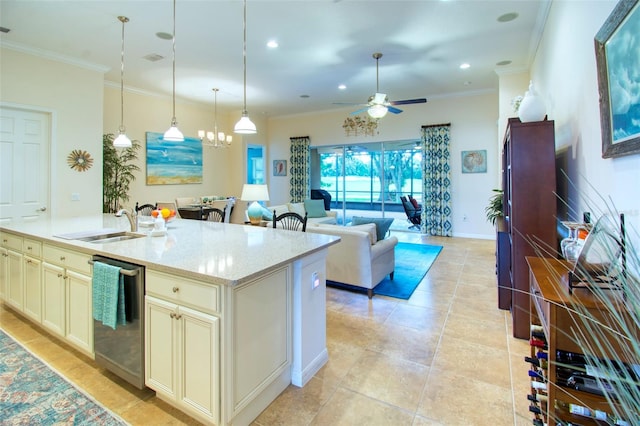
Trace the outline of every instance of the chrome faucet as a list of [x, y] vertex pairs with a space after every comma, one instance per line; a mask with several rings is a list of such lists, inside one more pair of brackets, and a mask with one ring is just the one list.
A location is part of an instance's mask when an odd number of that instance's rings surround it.
[[115, 215], [116, 217], [120, 217], [124, 214], [128, 219], [130, 223], [131, 228], [131, 232], [137, 232], [137, 216], [125, 209], [120, 209]]

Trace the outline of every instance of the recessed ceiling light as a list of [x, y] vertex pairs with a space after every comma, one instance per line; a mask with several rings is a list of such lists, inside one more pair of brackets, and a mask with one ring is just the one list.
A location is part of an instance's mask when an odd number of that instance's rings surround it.
[[0, 32], [5, 33], [9, 33], [10, 31], [10, 29], [5, 27], [0, 27]]
[[149, 61], [154, 62], [164, 59], [164, 57], [158, 54], [153, 53], [145, 56], [143, 58]]
[[348, 87], [344, 84], [340, 84], [338, 87], [339, 90], [344, 90]]
[[306, 94], [302, 94], [304, 95], [300, 95], [300, 98], [306, 98], [304, 99], [309, 98], [310, 98], [310, 96]]
[[466, 69], [470, 68], [470, 64], [466, 63], [462, 63], [459, 67], [461, 69]]
[[267, 42], [267, 47], [272, 48], [277, 48], [279, 46], [277, 41], [273, 40], [271, 40]]
[[501, 66], [503, 66], [511, 64], [513, 62], [510, 60], [502, 60], [504, 61], [497, 62], [496, 65]]
[[497, 20], [499, 22], [507, 22], [515, 20], [519, 15], [517, 14], [519, 13], [511, 12], [510, 13], [506, 13], [498, 17]]
[[466, 81], [462, 84], [466, 86], [471, 85], [471, 81]]
[[158, 32], [154, 35], [159, 38], [165, 40], [171, 40], [173, 39], [173, 35], [169, 33], [163, 32]]

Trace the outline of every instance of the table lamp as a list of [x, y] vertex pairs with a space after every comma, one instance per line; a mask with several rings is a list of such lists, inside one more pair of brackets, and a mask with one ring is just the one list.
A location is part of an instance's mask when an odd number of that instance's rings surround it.
[[247, 210], [247, 214], [252, 225], [260, 225], [262, 219], [263, 207], [257, 201], [269, 201], [268, 189], [266, 184], [244, 184], [241, 196], [241, 200], [251, 202]]

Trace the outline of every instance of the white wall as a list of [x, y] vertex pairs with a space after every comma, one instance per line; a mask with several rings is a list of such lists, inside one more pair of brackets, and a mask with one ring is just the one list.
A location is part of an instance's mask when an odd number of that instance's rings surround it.
[[[372, 136], [346, 137], [342, 125], [350, 109], [269, 119], [269, 141], [268, 164], [275, 159], [289, 159], [289, 138], [296, 136], [310, 136], [312, 146], [339, 145], [354, 145], [359, 143], [416, 139], [421, 139], [421, 125], [451, 123], [451, 162], [453, 229], [454, 236], [485, 238], [495, 238], [495, 230], [486, 220], [484, 209], [493, 188], [499, 187], [500, 166], [498, 160], [499, 152], [497, 143], [498, 93], [483, 93], [470, 96], [428, 99], [426, 104], [409, 105], [402, 108], [404, 112], [397, 115], [391, 114], [380, 120], [379, 134]], [[461, 174], [461, 150], [487, 149], [488, 172], [481, 174]], [[289, 201], [289, 178], [269, 176], [271, 204], [280, 204]], [[463, 221], [463, 216], [467, 216], [467, 221]]]
[[594, 37], [616, 5], [615, 0], [585, 2], [556, 1], [552, 4], [542, 40], [531, 71], [532, 78], [536, 83], [539, 93], [545, 98], [549, 118], [556, 121], [556, 150], [568, 150], [567, 171], [572, 181], [576, 183], [577, 190], [569, 192], [570, 201], [578, 215], [570, 219], [581, 219], [581, 211], [602, 209], [604, 204], [597, 193], [613, 203], [618, 211], [625, 212], [628, 222], [636, 231], [640, 229], [639, 207], [640, 189], [640, 154], [611, 159], [602, 159], [599, 100], [596, 63], [594, 45]]
[[[0, 65], [0, 85], [1, 101], [5, 104], [34, 108], [52, 113], [51, 166], [51, 204], [48, 211], [55, 216], [78, 216], [101, 211], [102, 201], [102, 118], [103, 72], [95, 68], [91, 69], [40, 58], [3, 47], [0, 51], [1, 58]], [[73, 149], [87, 150], [94, 160], [93, 167], [84, 172], [75, 171], [67, 165], [67, 157]], [[80, 201], [71, 201], [71, 192], [80, 194]]]

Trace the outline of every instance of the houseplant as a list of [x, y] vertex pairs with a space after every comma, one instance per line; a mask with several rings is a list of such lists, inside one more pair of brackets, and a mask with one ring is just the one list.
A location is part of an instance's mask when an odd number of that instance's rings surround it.
[[128, 194], [130, 183], [136, 179], [133, 172], [141, 170], [134, 162], [137, 160], [137, 151], [140, 147], [140, 142], [133, 139], [131, 147], [118, 150], [113, 146], [114, 134], [103, 134], [103, 213], [114, 213], [121, 209], [121, 203], [129, 200]]
[[499, 189], [494, 189], [492, 190], [495, 194], [490, 197], [488, 206], [485, 209], [487, 220], [495, 226], [497, 219], [503, 217], [503, 190]]

